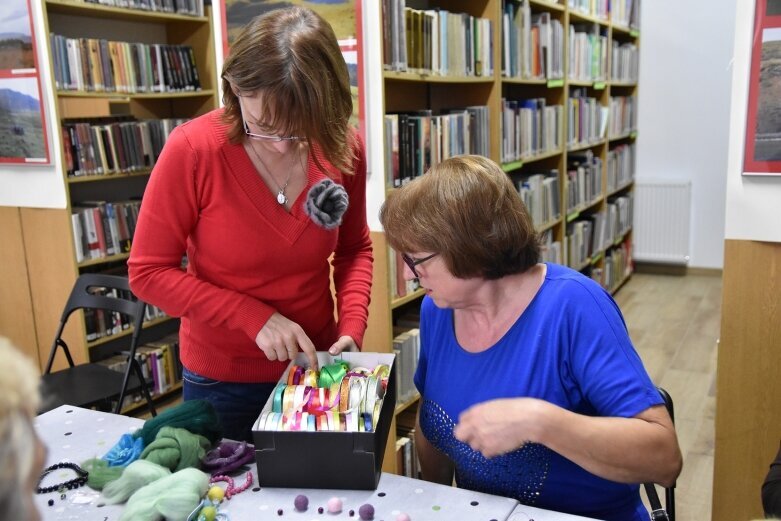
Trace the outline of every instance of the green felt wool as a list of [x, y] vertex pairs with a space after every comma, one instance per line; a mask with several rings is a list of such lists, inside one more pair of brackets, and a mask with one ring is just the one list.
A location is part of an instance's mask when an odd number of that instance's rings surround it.
[[205, 437], [213, 444], [222, 438], [222, 431], [217, 413], [209, 402], [202, 400], [189, 400], [163, 412], [157, 416], [146, 421], [143, 427], [134, 433], [133, 437], [143, 437], [145, 448], [155, 440], [160, 429], [166, 426], [180, 428]]
[[164, 519], [171, 521], [185, 521], [189, 515], [198, 505], [202, 497], [208, 489], [209, 475], [199, 470], [192, 468], [187, 468], [157, 480], [141, 488], [130, 497], [119, 521], [157, 521]]
[[90, 488], [97, 490], [101, 490], [109, 483], [119, 478], [125, 469], [124, 467], [110, 467], [107, 461], [98, 458], [88, 460], [82, 463], [81, 467], [89, 473], [87, 483]]
[[152, 462], [144, 460], [136, 460], [128, 466], [119, 478], [107, 484], [103, 489], [103, 498], [107, 504], [113, 504], [122, 503], [128, 500], [131, 495], [144, 486], [164, 477], [171, 475], [171, 471], [167, 468]]
[[175, 472], [188, 467], [198, 467], [210, 447], [209, 440], [202, 436], [194, 434], [182, 428], [166, 427], [160, 429], [155, 440], [150, 443], [141, 454], [141, 458], [167, 468]]

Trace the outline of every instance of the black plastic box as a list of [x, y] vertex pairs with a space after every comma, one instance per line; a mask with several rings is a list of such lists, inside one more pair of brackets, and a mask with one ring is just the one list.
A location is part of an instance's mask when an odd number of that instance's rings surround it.
[[[267, 431], [257, 430], [257, 419], [253, 431], [259, 486], [293, 488], [375, 490], [379, 482], [386, 445], [396, 405], [396, 389], [394, 361], [395, 355], [388, 353], [372, 353], [346, 352], [337, 357], [348, 362], [353, 367], [358, 366], [372, 368], [379, 364], [387, 364], [391, 369], [379, 419], [375, 432], [337, 432]], [[333, 363], [335, 358], [326, 352], [318, 352], [318, 362], [321, 366]], [[301, 352], [291, 364], [309, 366], [305, 356]], [[261, 413], [271, 410], [273, 395], [265, 405]], [[286, 382], [288, 370], [279, 381]]]

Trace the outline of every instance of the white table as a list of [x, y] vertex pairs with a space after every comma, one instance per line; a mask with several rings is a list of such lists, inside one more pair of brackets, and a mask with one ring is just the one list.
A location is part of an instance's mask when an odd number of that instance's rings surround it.
[[[375, 509], [374, 519], [378, 521], [394, 521], [399, 513], [404, 512], [414, 521], [507, 521], [574, 521], [587, 519], [520, 505], [517, 500], [450, 487], [390, 474], [383, 473], [376, 491], [293, 489], [271, 488], [254, 486], [223, 503], [219, 510], [229, 514], [232, 521], [267, 519], [314, 521], [345, 519], [359, 520], [358, 509], [365, 503], [371, 503]], [[46, 466], [62, 461], [80, 463], [87, 459], [102, 456], [118, 441], [122, 434], [132, 432], [144, 425], [142, 420], [65, 405], [41, 415], [35, 421], [36, 431], [49, 449]], [[86, 486], [75, 490], [67, 491], [65, 500], [56, 492], [36, 496], [36, 503], [44, 520], [114, 521], [119, 519], [124, 505], [104, 505], [100, 500], [100, 494]], [[342, 499], [344, 508], [340, 515], [318, 514], [317, 509], [334, 496]], [[309, 499], [309, 509], [305, 512], [296, 512], [292, 504], [297, 494], [305, 494]], [[63, 470], [49, 475], [46, 481], [59, 482], [73, 478], [73, 471]], [[257, 483], [257, 474], [254, 462], [250, 468]], [[237, 485], [243, 482], [244, 476], [236, 477]], [[47, 505], [49, 498], [54, 500], [54, 506]], [[284, 510], [281, 518], [277, 513], [278, 508]], [[349, 516], [349, 510], [354, 510], [354, 517]]]

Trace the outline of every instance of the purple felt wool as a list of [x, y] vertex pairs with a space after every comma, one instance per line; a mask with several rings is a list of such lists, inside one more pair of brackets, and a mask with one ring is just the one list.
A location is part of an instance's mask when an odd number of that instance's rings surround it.
[[373, 506], [370, 504], [364, 504], [358, 509], [359, 516], [362, 521], [370, 521], [374, 519], [374, 515], [375, 511]]
[[254, 457], [254, 446], [245, 442], [239, 442], [228, 440], [223, 440], [214, 448], [207, 453], [202, 463], [203, 470], [209, 473], [213, 476], [226, 474], [239, 468], [253, 461]]
[[294, 506], [296, 510], [302, 512], [307, 510], [309, 502], [307, 496], [303, 495], [297, 495], [294, 500]]

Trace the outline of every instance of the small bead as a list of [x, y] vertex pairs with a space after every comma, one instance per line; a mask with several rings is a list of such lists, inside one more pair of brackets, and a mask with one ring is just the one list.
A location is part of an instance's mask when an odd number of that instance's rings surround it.
[[277, 514], [278, 516], [282, 516], [283, 514], [283, 508], [282, 510], [281, 508], [277, 510]]
[[354, 517], [354, 510], [350, 509], [348, 513], [349, 517]]
[[54, 505], [54, 501], [53, 499], [49, 499], [48, 502], [48, 506], [52, 506]]
[[321, 506], [322, 507], [318, 507], [318, 514], [323, 514], [324, 510], [325, 509]]

